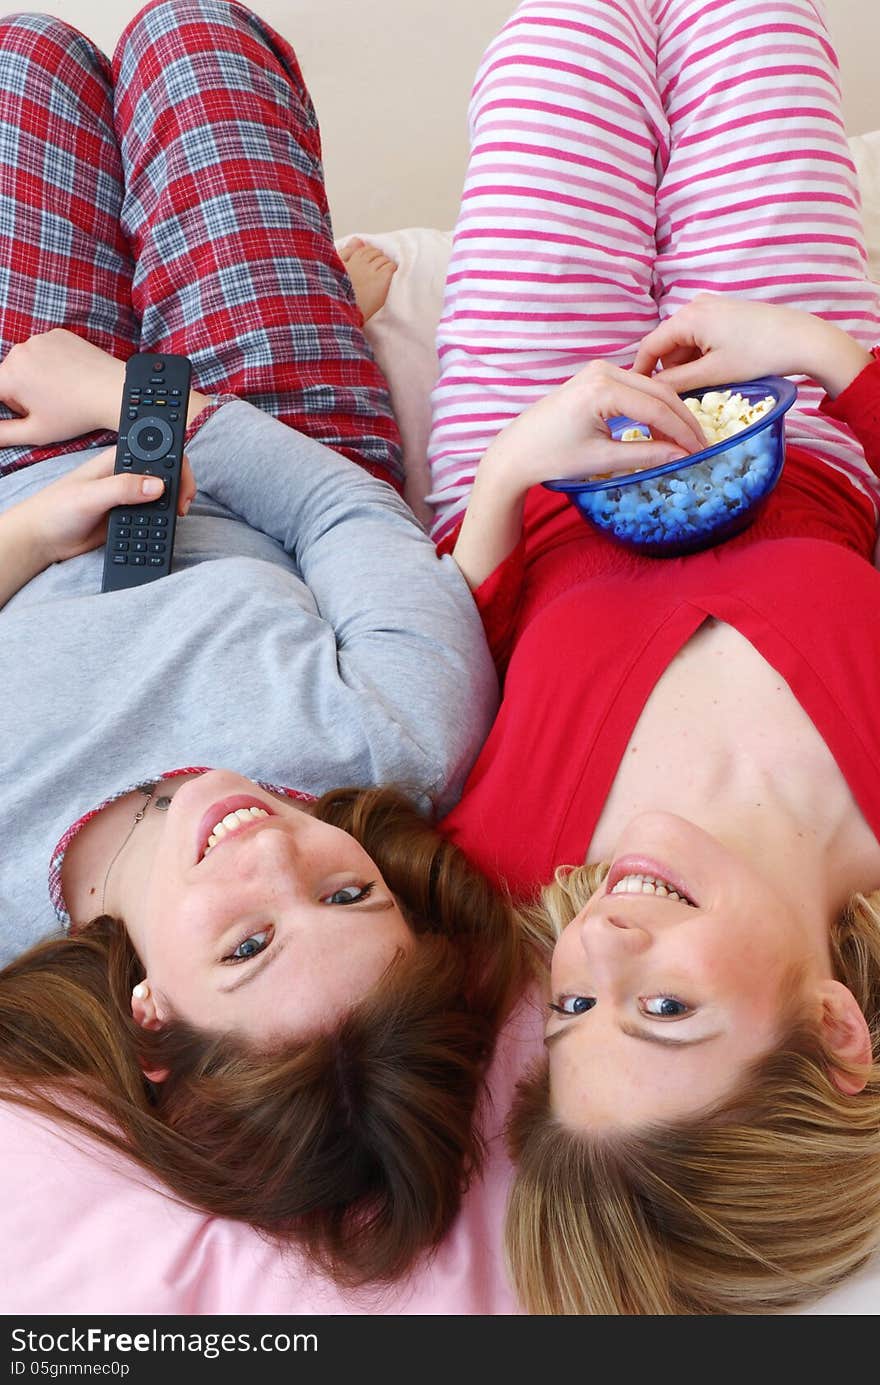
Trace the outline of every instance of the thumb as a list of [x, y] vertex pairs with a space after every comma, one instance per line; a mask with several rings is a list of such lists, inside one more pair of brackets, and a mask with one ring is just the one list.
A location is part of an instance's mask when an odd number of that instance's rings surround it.
[[164, 492], [164, 481], [159, 477], [120, 473], [96, 480], [90, 488], [90, 496], [95, 506], [96, 513], [105, 513], [115, 507], [122, 505], [135, 505], [156, 499]]

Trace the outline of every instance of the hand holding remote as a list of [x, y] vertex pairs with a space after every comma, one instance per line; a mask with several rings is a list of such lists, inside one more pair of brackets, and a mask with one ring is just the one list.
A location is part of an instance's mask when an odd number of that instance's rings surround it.
[[[27, 536], [34, 557], [35, 571], [98, 547], [105, 541], [108, 514], [114, 507], [139, 505], [158, 498], [156, 494], [147, 494], [142, 490], [143, 482], [159, 478], [146, 478], [138, 474], [114, 474], [115, 447], [101, 452], [10, 510]], [[196, 483], [187, 459], [184, 455], [177, 510], [178, 515], [185, 515], [196, 490]]]
[[147, 499], [113, 508], [108, 523], [102, 591], [109, 592], [140, 585], [170, 573], [177, 511], [183, 476], [183, 441], [185, 434], [190, 391], [191, 366], [188, 358], [165, 353], [140, 353], [127, 362], [114, 472], [121, 476], [161, 479], [165, 486], [158, 499]]

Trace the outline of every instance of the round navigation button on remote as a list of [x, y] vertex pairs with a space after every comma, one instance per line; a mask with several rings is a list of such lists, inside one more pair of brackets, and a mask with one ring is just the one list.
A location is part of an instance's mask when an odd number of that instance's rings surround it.
[[128, 447], [131, 453], [141, 461], [153, 461], [165, 455], [173, 446], [173, 433], [164, 419], [149, 416], [140, 419], [128, 433]]

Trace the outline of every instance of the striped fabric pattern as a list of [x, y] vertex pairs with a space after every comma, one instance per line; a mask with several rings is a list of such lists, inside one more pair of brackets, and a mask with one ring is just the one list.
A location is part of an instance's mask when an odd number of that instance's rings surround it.
[[[521, 411], [595, 358], [628, 367], [641, 337], [702, 290], [721, 292], [799, 307], [835, 322], [869, 348], [880, 336], [880, 301], [868, 278], [858, 191], [842, 121], [837, 63], [822, 16], [811, 0], [525, 0], [486, 51], [476, 77], [469, 112], [471, 155], [452, 250], [438, 340], [440, 375], [432, 397], [433, 427], [429, 453], [437, 539], [450, 532], [461, 518], [479, 458], [496, 433]], [[788, 417], [788, 438], [850, 475], [868, 494], [880, 491], [850, 430], [818, 413], [822, 389], [798, 376], [799, 401]]]

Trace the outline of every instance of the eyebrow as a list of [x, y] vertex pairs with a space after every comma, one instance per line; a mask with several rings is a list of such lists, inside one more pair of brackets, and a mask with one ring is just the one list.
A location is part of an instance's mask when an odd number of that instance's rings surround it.
[[[722, 1030], [693, 1039], [676, 1039], [627, 1025], [620, 1025], [621, 1033], [638, 1040], [670, 1048], [686, 1048], [706, 1043], [721, 1036]], [[573, 1026], [566, 1025], [544, 1039], [545, 1046], [551, 1046], [566, 1034], [572, 1031]]]

